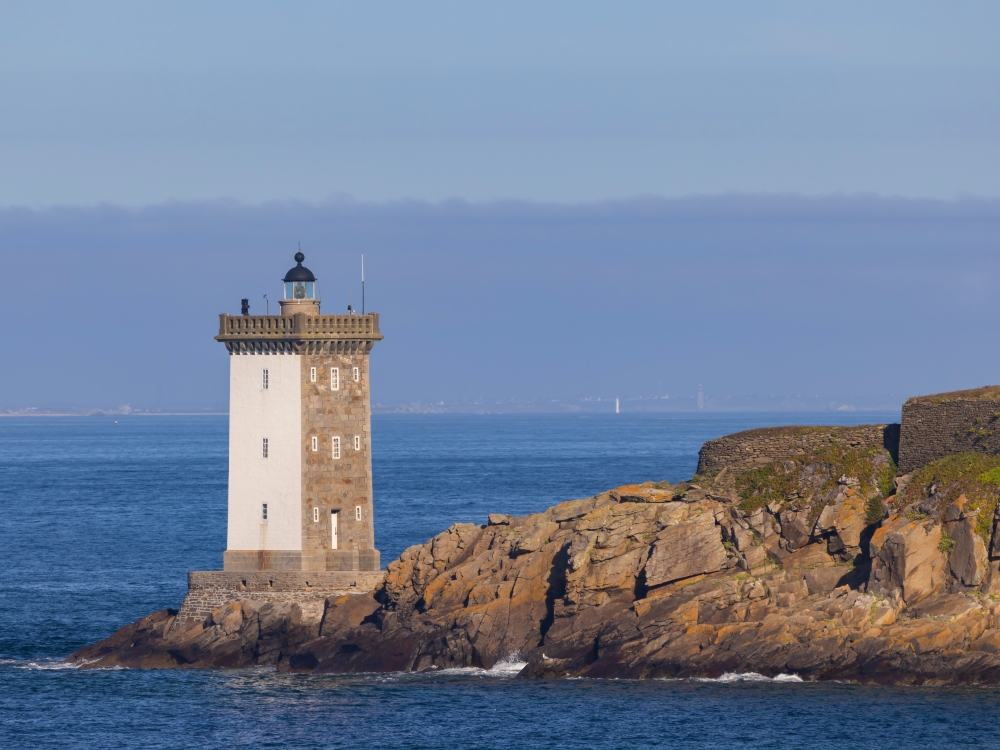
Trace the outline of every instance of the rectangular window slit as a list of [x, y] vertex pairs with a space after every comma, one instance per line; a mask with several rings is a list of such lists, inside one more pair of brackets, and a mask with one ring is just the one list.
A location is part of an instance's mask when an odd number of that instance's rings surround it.
[[317, 368], [315, 367], [311, 367], [310, 370], [310, 382], [316, 382], [317, 378]]
[[356, 507], [356, 521], [361, 521], [362, 519], [362, 510], [360, 505], [359, 505], [357, 506]]
[[332, 457], [335, 459], [340, 459], [340, 436], [332, 438], [333, 447], [332, 448]]
[[320, 517], [319, 514], [319, 508], [317, 507], [313, 509], [313, 520], [314, 522], [318, 522]]
[[311, 439], [311, 446], [313, 452], [318, 451], [318, 437], [314, 436]]
[[268, 518], [268, 507], [267, 503], [262, 503], [262, 522], [267, 522]]
[[269, 383], [269, 373], [267, 369], [262, 370], [262, 389], [267, 391]]
[[360, 441], [360, 436], [354, 436], [354, 449], [359, 451], [361, 446]]
[[331, 368], [330, 373], [330, 384], [331, 390], [335, 391], [339, 391], [339, 368]]
[[269, 440], [265, 437], [262, 441], [262, 458], [268, 458], [269, 444]]
[[354, 367], [353, 370], [353, 380], [357, 383], [360, 379], [360, 372], [359, 367]]

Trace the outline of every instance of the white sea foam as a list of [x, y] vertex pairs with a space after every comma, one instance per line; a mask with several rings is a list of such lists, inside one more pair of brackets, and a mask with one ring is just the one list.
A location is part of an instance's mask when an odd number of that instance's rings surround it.
[[779, 674], [772, 678], [763, 675], [755, 672], [741, 673], [729, 673], [727, 672], [717, 678], [692, 678], [692, 681], [705, 682], [730, 683], [737, 682], [781, 682], [794, 683], [803, 682], [802, 678], [797, 675], [791, 674]]
[[516, 652], [495, 663], [488, 673], [503, 676], [516, 676], [528, 663], [521, 660], [520, 654]]
[[425, 671], [405, 673], [401, 672], [386, 674], [371, 675], [376, 681], [392, 681], [422, 676], [464, 676], [486, 678], [510, 678], [516, 676], [528, 663], [521, 660], [519, 653], [515, 653], [500, 660], [489, 669], [484, 669], [476, 667], [462, 667], [442, 669], [432, 668]]
[[[0, 659], [0, 665], [12, 667], [16, 669], [22, 669], [34, 671], [51, 671], [76, 670], [94, 663], [98, 659], [71, 661], [60, 659], [43, 659], [39, 660], [21, 659]], [[128, 669], [119, 665], [96, 667], [93, 671], [115, 671]]]
[[0, 664], [12, 666], [19, 669], [34, 670], [68, 670], [77, 669], [87, 663], [85, 662], [69, 662], [62, 660], [31, 660], [9, 659], [2, 659]]

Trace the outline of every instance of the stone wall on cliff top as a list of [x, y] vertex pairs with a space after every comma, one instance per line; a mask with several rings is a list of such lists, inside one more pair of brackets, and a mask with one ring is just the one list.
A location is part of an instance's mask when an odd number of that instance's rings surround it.
[[725, 468], [736, 472], [814, 451], [833, 442], [838, 442], [859, 448], [885, 448], [896, 461], [899, 452], [900, 424], [881, 424], [845, 427], [825, 426], [793, 426], [755, 429], [732, 434], [705, 443], [700, 450], [697, 473], [714, 475]]
[[969, 451], [1000, 456], [1000, 386], [988, 386], [983, 388], [911, 398], [903, 405], [898, 465], [901, 474], [905, 474], [946, 456]]

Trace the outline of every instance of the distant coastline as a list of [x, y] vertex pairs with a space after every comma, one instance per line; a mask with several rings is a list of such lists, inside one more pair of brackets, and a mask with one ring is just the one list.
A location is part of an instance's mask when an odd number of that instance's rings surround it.
[[[373, 406], [372, 414], [387, 415], [511, 415], [578, 414], [583, 415], [614, 414], [609, 410], [506, 408], [436, 408], [432, 406]], [[154, 412], [136, 411], [125, 413], [104, 410], [82, 411], [53, 411], [31, 410], [15, 411], [0, 412], [0, 418], [55, 418], [78, 417], [177, 417], [200, 416], [228, 416], [228, 412], [214, 411], [210, 412], [202, 411]], [[818, 414], [838, 411], [831, 409], [747, 409], [724, 410], [669, 410], [655, 411], [638, 410], [622, 411], [626, 415], [632, 414], [719, 415], [743, 413], [786, 413]], [[871, 414], [875, 413], [898, 414], [899, 408], [883, 407], [874, 408], [839, 410], [843, 413]]]
[[[590, 396], [559, 399], [547, 398], [485, 398], [442, 400], [422, 399], [410, 401], [375, 402], [371, 406], [372, 414], [586, 414], [615, 413], [616, 401], [620, 404], [620, 413], [676, 414], [723, 413], [826, 413], [877, 412], [898, 413], [905, 399], [895, 394], [885, 394], [836, 399], [823, 396], [763, 396], [749, 394], [740, 396], [704, 397], [700, 405], [697, 396], [670, 397], [666, 396]], [[228, 415], [228, 409], [220, 408], [174, 410], [126, 405], [115, 407], [68, 407], [54, 408], [34, 407], [0, 410], [0, 417], [50, 416], [55, 417], [100, 416], [187, 416]]]
[[[820, 400], [720, 400], [699, 410], [692, 399], [680, 399], [657, 403], [649, 399], [624, 399], [620, 400], [620, 414], [689, 414], [766, 413], [784, 412], [793, 413], [871, 413], [875, 412], [898, 413], [902, 402], [896, 404], [885, 402], [850, 404]], [[602, 399], [589, 401], [543, 401], [518, 401], [428, 402], [420, 401], [404, 404], [372, 404], [372, 414], [582, 414], [615, 414], [615, 400]]]

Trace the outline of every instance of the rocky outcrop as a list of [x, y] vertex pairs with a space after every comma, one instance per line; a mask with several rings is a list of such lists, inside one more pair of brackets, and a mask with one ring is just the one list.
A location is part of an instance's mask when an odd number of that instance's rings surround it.
[[815, 533], [823, 536], [827, 539], [828, 551], [832, 554], [845, 554], [853, 558], [861, 553], [861, 537], [868, 524], [866, 518], [868, 511], [868, 501], [851, 488], [844, 488], [822, 510], [814, 528]]
[[[194, 667], [237, 667], [261, 664], [275, 664], [292, 649], [319, 636], [322, 619], [312, 610], [304, 610], [294, 603], [275, 604], [251, 600], [231, 602], [217, 609], [201, 623], [189, 628], [174, 628], [177, 610], [161, 610], [117, 631], [110, 638], [76, 652], [70, 659], [84, 666], [118, 665], [141, 668]], [[346, 616], [345, 622], [354, 621]]]
[[338, 672], [401, 671], [490, 666], [513, 655], [528, 662], [522, 677], [594, 676], [601, 677], [713, 676], [726, 672], [794, 673], [809, 678], [891, 683], [1000, 683], [1000, 545], [994, 532], [1000, 492], [1000, 457], [972, 453], [950, 456], [899, 478], [889, 451], [836, 433], [810, 433], [793, 454], [767, 464], [727, 465], [692, 482], [631, 485], [522, 517], [491, 514], [486, 525], [456, 524], [425, 543], [407, 549], [388, 569], [378, 589], [360, 595], [333, 595], [310, 603], [255, 597], [228, 602], [197, 623], [163, 609], [70, 656], [80, 666], [183, 667], [232, 667], [263, 664], [289, 671]]
[[945, 588], [948, 563], [947, 556], [942, 548], [942, 530], [940, 525], [913, 521], [904, 516], [895, 516], [874, 532], [870, 545], [873, 562], [870, 587], [875, 594], [887, 595], [899, 590], [905, 602], [913, 605]]
[[963, 518], [947, 525], [950, 530], [949, 536], [954, 542], [954, 546], [949, 557], [949, 564], [952, 577], [961, 584], [967, 587], [975, 587], [982, 584], [988, 571], [989, 561], [984, 539], [975, 531], [973, 518]]
[[[696, 483], [633, 485], [522, 517], [492, 514], [486, 525], [456, 524], [426, 543], [409, 548], [389, 566], [383, 585], [368, 594], [327, 598], [321, 611], [286, 602], [233, 601], [192, 627], [178, 625], [171, 610], [160, 611], [69, 657], [85, 666], [218, 667], [269, 664], [286, 671], [337, 672], [404, 671], [492, 665], [515, 654], [527, 662], [523, 677], [601, 677], [714, 676], [726, 672], [794, 673], [809, 678], [891, 683], [1000, 683], [1000, 605], [991, 594], [994, 578], [981, 532], [982, 501], [956, 501], [938, 518], [882, 497], [876, 485], [844, 474], [842, 465], [776, 464], [748, 480], [724, 472]], [[874, 478], [881, 458], [866, 468], [847, 456], [857, 473]], [[883, 506], [896, 511], [883, 521]]]

